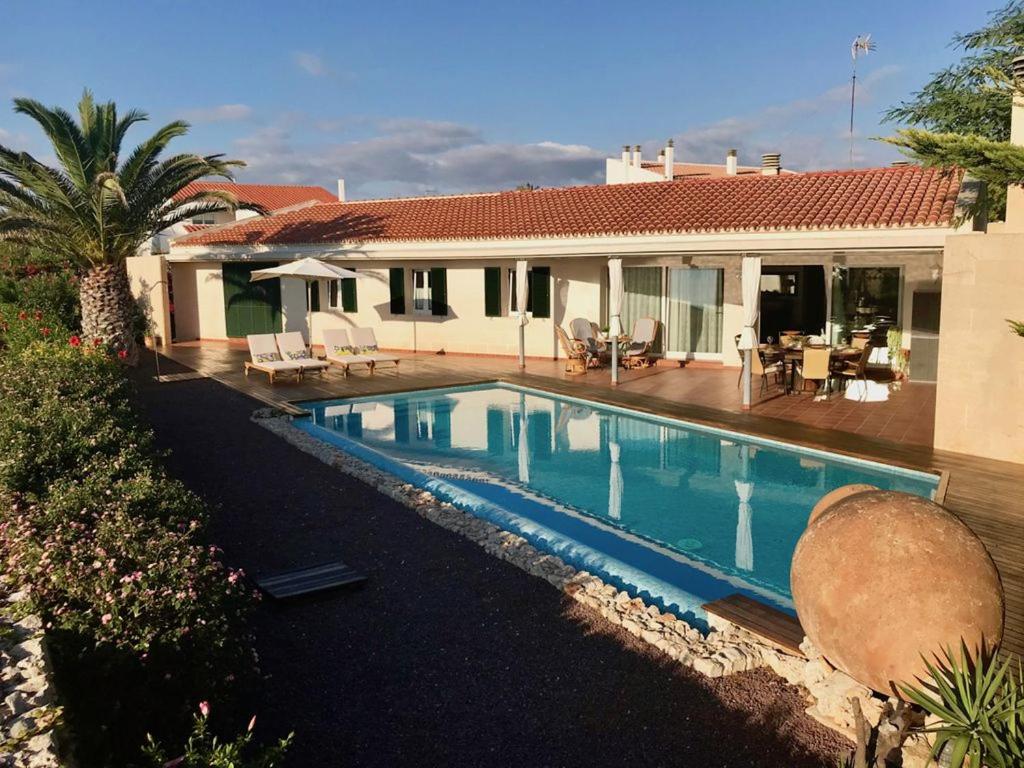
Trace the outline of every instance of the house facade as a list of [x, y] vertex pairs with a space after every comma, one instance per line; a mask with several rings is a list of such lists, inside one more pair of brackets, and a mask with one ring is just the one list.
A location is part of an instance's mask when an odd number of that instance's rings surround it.
[[[925, 381], [934, 374], [938, 305], [945, 238], [956, 231], [957, 211], [970, 191], [958, 176], [912, 166], [798, 174], [748, 174], [461, 196], [324, 203], [187, 234], [174, 240], [163, 264], [173, 285], [173, 340], [242, 338], [248, 333], [298, 329], [318, 345], [324, 328], [372, 326], [382, 346], [396, 350], [515, 355], [519, 349], [512, 274], [518, 260], [530, 266], [526, 354], [549, 359], [561, 356], [553, 326], [581, 317], [607, 325], [608, 258], [623, 259], [625, 289], [624, 324], [627, 331], [638, 317], [655, 317], [663, 326], [656, 348], [665, 358], [740, 364], [734, 341], [741, 328], [740, 267], [743, 255], [759, 254], [763, 263], [761, 335], [764, 340], [791, 329], [838, 339], [862, 328], [902, 327], [904, 344]], [[250, 270], [305, 256], [321, 258], [367, 274], [368, 278], [315, 286], [309, 293], [300, 281], [248, 282]], [[307, 305], [312, 308], [312, 328], [307, 328]]]

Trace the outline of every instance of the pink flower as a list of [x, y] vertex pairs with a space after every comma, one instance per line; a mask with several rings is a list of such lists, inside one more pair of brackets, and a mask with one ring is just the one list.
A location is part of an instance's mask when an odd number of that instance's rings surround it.
[[252, 732], [254, 729], [256, 721], [256, 715], [253, 715], [250, 721], [249, 722], [247, 729], [248, 732]]
[[72, 335], [69, 339], [69, 344], [74, 347], [81, 347], [81, 339], [76, 335]]
[[18, 320], [23, 320], [27, 319], [27, 313], [24, 311], [19, 311], [18, 316]]
[[125, 360], [127, 357], [127, 351], [123, 349], [122, 349], [117, 352], [117, 357], [121, 360]]
[[51, 333], [51, 329], [47, 327], [44, 327], [40, 329], [42, 334], [44, 337], [48, 337]]
[[93, 341], [93, 346], [95, 347], [99, 347], [103, 342], [104, 341], [100, 338], [94, 338]]
[[111, 621], [113, 617], [110, 613], [105, 613], [101, 618], [101, 624], [106, 625]]
[[200, 702], [198, 706], [201, 714], [204, 718], [208, 717], [210, 712], [210, 707], [209, 702], [204, 700]]
[[42, 312], [36, 309], [35, 314], [35, 318], [38, 322], [38, 320], [42, 320], [43, 316]]

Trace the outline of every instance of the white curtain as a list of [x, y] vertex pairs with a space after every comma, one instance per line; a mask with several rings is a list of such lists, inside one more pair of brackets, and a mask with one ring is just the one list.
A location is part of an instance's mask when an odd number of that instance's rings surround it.
[[621, 451], [618, 442], [609, 441], [610, 472], [609, 479], [609, 492], [608, 509], [609, 517], [616, 520], [621, 519], [621, 510], [623, 491], [623, 479], [620, 462]]
[[623, 283], [622, 326], [627, 333], [632, 332], [636, 320], [645, 317], [661, 320], [662, 296], [662, 267], [623, 267]]
[[761, 273], [761, 258], [756, 256], [744, 256], [742, 262], [742, 284], [743, 326], [739, 343], [739, 350], [756, 349], [758, 345], [758, 338], [756, 329], [759, 315], [760, 285]]
[[524, 260], [516, 261], [516, 311], [519, 317], [518, 324], [524, 327], [529, 321], [527, 313], [528, 291], [528, 262]]
[[673, 268], [669, 270], [668, 313], [668, 334], [670, 342], [669, 351], [691, 353], [721, 353], [723, 309], [723, 272], [719, 269]]
[[739, 501], [738, 510], [738, 519], [736, 532], [735, 561], [737, 568], [749, 571], [754, 569], [754, 559], [752, 537], [752, 509], [750, 504], [753, 488], [753, 483], [737, 480], [734, 482], [737, 496]]
[[624, 294], [622, 264], [621, 259], [609, 259], [608, 265], [609, 271], [609, 330], [610, 336], [615, 337], [622, 333], [621, 317]]

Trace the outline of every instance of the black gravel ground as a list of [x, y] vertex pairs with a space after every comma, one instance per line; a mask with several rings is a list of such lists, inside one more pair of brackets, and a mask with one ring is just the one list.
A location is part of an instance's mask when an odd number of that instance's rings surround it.
[[799, 694], [765, 670], [713, 681], [686, 670], [568, 600], [550, 585], [490, 556], [470, 542], [431, 523], [365, 485], [330, 468], [248, 421], [259, 403], [209, 380], [157, 384], [139, 371], [139, 405], [162, 446], [171, 450], [169, 470], [218, 507], [210, 534], [230, 563], [255, 575], [340, 557], [370, 577], [363, 587], [283, 606], [263, 601], [254, 620], [264, 681], [249, 708], [258, 714], [261, 737], [296, 731], [289, 767], [352, 766], [832, 766], [846, 743], [805, 715]]

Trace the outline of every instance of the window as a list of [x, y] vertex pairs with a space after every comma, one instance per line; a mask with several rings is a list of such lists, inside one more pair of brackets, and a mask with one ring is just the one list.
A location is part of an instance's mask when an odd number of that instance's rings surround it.
[[415, 313], [424, 314], [428, 314], [432, 312], [431, 301], [431, 273], [427, 270], [419, 270], [413, 270], [413, 309]]
[[[527, 312], [536, 318], [550, 318], [550, 267], [534, 267], [528, 269], [527, 284]], [[516, 269], [509, 268], [509, 314], [516, 314], [517, 308]]]
[[328, 303], [330, 308], [335, 309], [340, 309], [344, 312], [354, 312], [358, 311], [356, 286], [357, 280], [354, 278], [344, 278], [339, 280], [329, 281], [329, 288]]
[[432, 268], [428, 270], [413, 270], [413, 312], [419, 314], [431, 314], [437, 316], [444, 316], [448, 315], [446, 268]]
[[314, 281], [307, 283], [307, 309], [312, 312], [316, 312], [320, 311], [320, 290], [319, 281]]
[[212, 225], [216, 223], [215, 212], [207, 212], [191, 217], [190, 222], [195, 225]]
[[490, 317], [498, 317], [502, 315], [501, 306], [501, 267], [485, 267], [484, 272], [485, 316]]
[[390, 311], [392, 315], [404, 315], [406, 312], [405, 295], [405, 277], [403, 268], [390, 268], [389, 273], [390, 305]]

